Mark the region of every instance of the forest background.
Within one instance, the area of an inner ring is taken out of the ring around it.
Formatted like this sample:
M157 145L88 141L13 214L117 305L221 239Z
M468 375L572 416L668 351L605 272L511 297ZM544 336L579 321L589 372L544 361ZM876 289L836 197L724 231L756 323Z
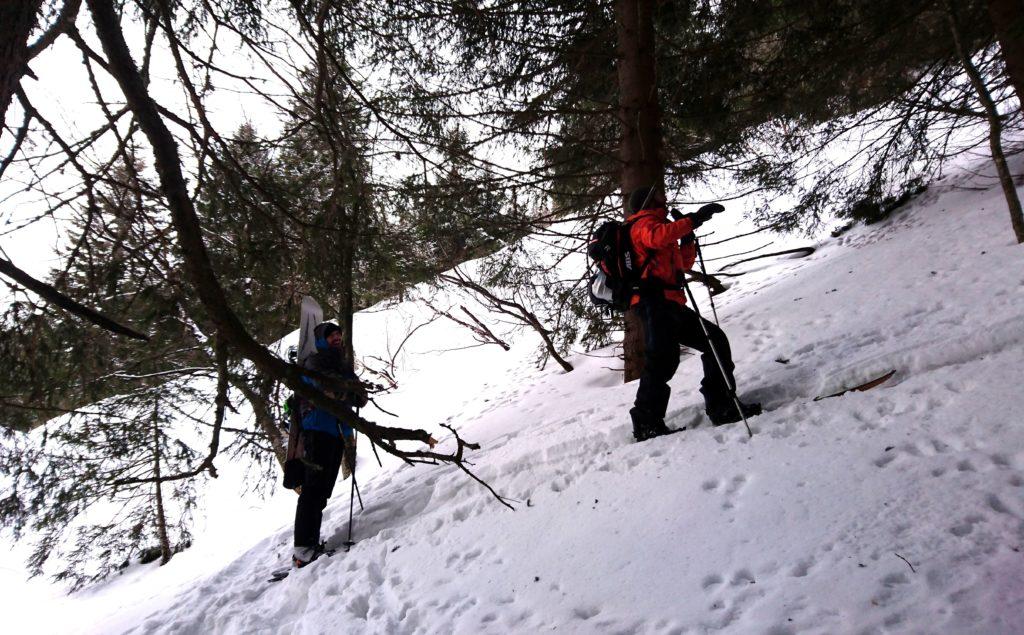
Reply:
M472 440L459 440L449 453L423 449L427 431L352 415L301 380L303 372L267 346L294 329L299 298L311 294L346 326L348 351L377 395L400 382L393 360L359 359L352 346L352 313L404 295L415 284L436 281L468 290L538 336L538 363L552 361L571 373L567 350L600 346L623 333L624 380L636 378L643 354L638 325L605 317L588 303L585 269L566 279L558 265L581 250L596 223L624 214L622 192L659 182L679 207L724 197L756 201L747 214L764 231L812 232L833 219L871 222L922 190L951 158L981 149L990 154L1002 182L1013 235L1024 243L1024 220L1006 159L1020 124L1019 88L1024 86L1024 11L1009 1L813 2L428 2L67 1L6 3L0 11L0 176L1 272L8 299L0 328L0 417L6 437L0 459L4 482L0 521L18 535L29 530L39 539L29 567L42 574L55 553L63 556L53 576L78 588L137 558L167 561L190 544L190 519L198 494L223 460L255 460L266 484L275 480L283 454L281 395L293 390L342 417L378 449L408 461L455 463L471 477ZM494 330L460 307L431 306L436 318L461 321L476 339L501 342ZM251 428L225 429L223 414L243 400L254 414ZM64 423L39 444L25 433L58 415ZM562 256L539 262L528 241L555 244ZM37 253L40 236L55 236L55 258ZM212 421L196 414L195 404L217 404ZM721 292L724 276L693 275ZM97 503L118 511L96 519ZM473 271L452 268L483 257Z

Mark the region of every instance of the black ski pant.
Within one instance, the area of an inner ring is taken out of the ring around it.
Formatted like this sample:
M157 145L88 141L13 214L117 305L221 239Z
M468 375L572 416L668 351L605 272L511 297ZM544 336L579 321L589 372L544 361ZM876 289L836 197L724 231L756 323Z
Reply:
M631 412L634 422L652 423L664 420L670 395L669 381L679 366L680 345L700 351L704 374L700 389L709 410L726 406L731 400L728 385L735 386L733 375L734 367L729 342L724 332L711 321L702 320L730 381L727 385L700 323L702 319L692 310L675 302L659 297L642 299L635 307L643 324L645 339L645 364L640 380L634 408Z
M338 474L344 451L344 443L341 438L324 432L308 430L303 432L304 453L304 478L296 509L294 535L294 546L299 547L314 547L319 544L323 511L332 493Z

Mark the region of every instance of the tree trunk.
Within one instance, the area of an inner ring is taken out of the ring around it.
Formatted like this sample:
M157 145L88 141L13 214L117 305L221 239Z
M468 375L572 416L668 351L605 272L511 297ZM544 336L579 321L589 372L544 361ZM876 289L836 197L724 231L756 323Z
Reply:
M340 281L340 292L339 305L341 314L340 319L343 337L343 350L345 358L354 364L353 328L354 324L354 295L353 272L355 246L351 237L354 232L351 228L348 236L344 237L340 256L342 260L342 277ZM354 223L350 221L349 225L350 229Z
M0 3L0 125L1 130L6 124L6 113L22 77L25 73L29 44L28 40L37 22L38 13L42 4L41 0L6 0Z
M628 200L630 191L643 186L663 186L663 166L661 156L661 133L655 60L654 0L615 0L617 38L619 113L621 128L620 156L622 163L620 182L623 195L623 214L629 215ZM633 310L627 312L624 342L625 372L624 381L629 382L640 376L643 368L644 339L642 325Z
M167 563L171 558L172 554L167 531L165 511L163 505L160 462L161 461L159 427L157 406L155 404L152 419L153 428L154 474L155 479L156 520L161 552L161 566Z
M1001 142L1002 124L999 113L983 78L971 58L971 54L963 45L960 28L952 5L947 4L947 17L958 55L985 110L989 126L989 138L991 151L1010 214L1012 227L1018 244L1024 243L1024 212L1010 171L1007 164Z
M1017 95L1019 103L1024 103L1024 0L988 0L988 7L991 21L1002 51L1010 81Z

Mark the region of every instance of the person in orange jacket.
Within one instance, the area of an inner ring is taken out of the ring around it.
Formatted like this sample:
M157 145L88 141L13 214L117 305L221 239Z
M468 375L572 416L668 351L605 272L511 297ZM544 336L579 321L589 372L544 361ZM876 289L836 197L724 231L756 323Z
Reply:
M730 391L735 387L731 349L725 333L713 322L703 320L711 343L701 327L699 315L686 306L686 297L682 288L685 272L691 269L697 256L692 233L721 208L709 206L674 221L669 221L664 194L657 187L643 187L630 194L630 234L637 266L641 272L640 290L630 301L642 321L645 338L645 363L631 415L635 439L639 441L674 432L667 427L664 421L670 394L668 383L679 365L680 345L695 349L701 353L704 375L700 389L705 401L705 409L714 426L739 421L741 417ZM760 404L741 404L746 417L761 414ZM710 344L715 346L725 372L719 367Z

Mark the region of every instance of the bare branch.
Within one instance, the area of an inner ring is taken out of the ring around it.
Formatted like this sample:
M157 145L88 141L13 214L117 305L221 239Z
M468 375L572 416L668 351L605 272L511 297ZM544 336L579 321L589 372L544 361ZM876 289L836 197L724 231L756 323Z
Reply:
M816 251L815 247L809 246L760 255L749 258L739 260L728 264L722 267L722 271L740 264L760 259L792 254L798 254L798 257L805 257L811 255Z
M56 20L38 40L28 47L26 55L26 62L31 60L47 48L62 34L66 32L69 28L73 26L81 5L81 0L66 0Z
M37 280L4 258L0 258L0 272L31 290L45 300L87 321L113 333L149 342L149 337L121 324L91 308L85 306L65 295L52 286L44 282Z

